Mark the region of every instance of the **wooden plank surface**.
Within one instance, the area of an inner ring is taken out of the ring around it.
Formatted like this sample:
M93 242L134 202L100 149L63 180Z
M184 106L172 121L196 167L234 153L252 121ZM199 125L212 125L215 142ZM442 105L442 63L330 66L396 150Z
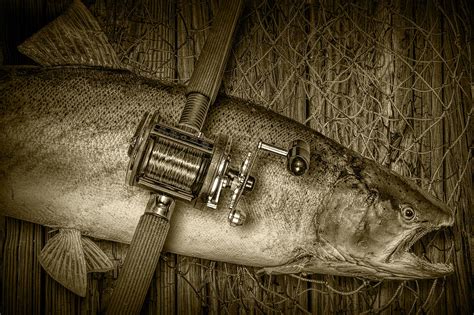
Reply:
M472 311L471 253L469 240L472 230L469 219L472 215L473 201L469 162L472 158L472 73L467 74L463 68L472 63L472 55L462 53L460 44L472 37L472 26L468 19L473 5L461 0L456 7L449 1L433 2L396 1L390 5L379 3L381 11L376 11L371 1L361 1L351 5L338 0L319 1L308 0L297 4L290 1L248 1L226 75L224 89L229 94L253 100L310 126L376 160L417 179L417 183L434 191L456 209L456 225L446 237L441 234L435 244L425 240L430 249L416 248L435 260L453 259L457 274L446 279L424 281L369 283L356 279L319 275L307 276L311 281L289 276L255 276L251 268L168 254L162 256L142 311L147 314L200 313L249 314L276 313L358 313L377 308L385 314L425 312L467 314ZM128 2L115 3L97 0L93 10L131 70L138 63L137 73L183 84L189 79L206 37L208 29L220 1L140 1L128 12ZM88 275L88 295L84 299L75 296L46 275L39 265L37 256L52 230L37 225L8 218L0 221L0 235L2 296L0 307L4 314L97 314L104 311L127 251L127 246L103 241L98 243L113 261L117 269L107 273ZM2 38L2 60L8 63L28 63L11 48L61 11L68 1L31 0L22 2L9 0L6 12L24 22L26 12L35 18ZM137 43L132 40L145 30L148 36ZM139 24L146 17L154 22L146 25ZM119 19L110 20L113 9ZM454 246L443 239L453 237ZM401 119L405 114L409 121Z

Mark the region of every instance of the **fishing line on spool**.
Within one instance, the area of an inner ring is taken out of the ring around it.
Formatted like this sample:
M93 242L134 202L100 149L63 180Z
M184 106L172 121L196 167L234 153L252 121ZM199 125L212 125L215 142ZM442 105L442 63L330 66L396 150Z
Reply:
M189 192L193 192L200 176L203 172L205 167L205 162L204 153L198 150L188 147L184 147L174 142L164 139L156 139L152 146L144 173L146 176L163 183Z

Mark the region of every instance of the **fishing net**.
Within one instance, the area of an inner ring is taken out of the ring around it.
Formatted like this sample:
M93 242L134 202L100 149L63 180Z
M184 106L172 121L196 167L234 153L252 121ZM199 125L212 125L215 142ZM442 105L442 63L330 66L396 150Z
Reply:
M454 263L455 275L433 280L405 281L368 281L364 279L313 274L275 276L260 274L253 268L163 253L144 308L146 313L177 312L185 314L202 313L378 313L468 313L472 309L470 248L472 196L472 117L474 88L472 77L472 5L467 1L363 1L254 1L249 0L242 15L222 88L223 93L253 101L296 120L413 180L419 185L450 205L455 212L456 222L454 228L426 235L414 250L431 261ZM174 83L187 83L221 1L114 1L98 0L90 7L123 63L132 71L144 76ZM95 288L104 304L110 293L110 285L118 275L118 270L104 275L94 275ZM126 246L103 241L101 245L119 266L126 252Z

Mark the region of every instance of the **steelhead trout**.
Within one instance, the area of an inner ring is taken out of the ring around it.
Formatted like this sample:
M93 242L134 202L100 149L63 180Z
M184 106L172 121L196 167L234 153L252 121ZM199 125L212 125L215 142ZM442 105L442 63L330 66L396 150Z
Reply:
M203 131L209 139L224 134L233 139L231 150L234 166L238 165L260 140L284 148L291 140L302 139L310 143L311 155L310 168L304 176L295 177L286 172L284 159L268 154L260 154L252 172L257 180L254 190L243 197L239 205L247 211L247 222L241 227L229 227L225 202L216 209L199 210L178 202L164 249L174 253L258 267L273 273L322 273L378 279L404 279L441 277L454 271L451 265L430 262L411 253L409 248L426 233L454 224L453 214L447 206L403 177L301 124L258 106L238 99L220 96L209 112ZM61 229L53 245L47 244L42 261L51 270L65 268L55 265L65 261L57 258L73 247L82 245L84 251L77 254L81 268L76 274L83 276L85 262L89 270L104 270L108 268L107 258L88 240L80 241L80 235L126 243L130 241L148 199L149 193L125 183L129 142L143 113L158 111L164 123L175 126L185 103L184 87L165 85L122 70L79 66L61 67L21 67L3 68L0 72L0 214ZM78 294L85 295L85 288L72 285L71 289ZM104 264L94 267L92 262L102 260ZM52 275L64 284L62 275ZM229 193L222 195L223 200L229 200Z

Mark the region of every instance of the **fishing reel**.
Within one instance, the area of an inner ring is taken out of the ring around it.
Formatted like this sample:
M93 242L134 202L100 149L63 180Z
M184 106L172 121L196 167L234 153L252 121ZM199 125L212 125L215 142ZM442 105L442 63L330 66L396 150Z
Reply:
M292 175L301 176L308 170L310 153L309 146L305 141L297 140L292 142L288 151L260 141L254 151L247 154L239 169L231 168L231 141L226 135L219 135L214 141L181 129L171 127L161 123L158 113L152 114L146 113L142 119L131 141L128 153L130 160L128 167L126 180L129 185L136 186L174 198L188 202L197 208L207 207L216 209L220 201L221 195L224 189L229 189L232 193L227 205L230 210L228 218L231 226L239 226L245 222L246 214L236 207L243 194L252 191L256 183L255 178L250 175L260 150L287 157L287 169Z

